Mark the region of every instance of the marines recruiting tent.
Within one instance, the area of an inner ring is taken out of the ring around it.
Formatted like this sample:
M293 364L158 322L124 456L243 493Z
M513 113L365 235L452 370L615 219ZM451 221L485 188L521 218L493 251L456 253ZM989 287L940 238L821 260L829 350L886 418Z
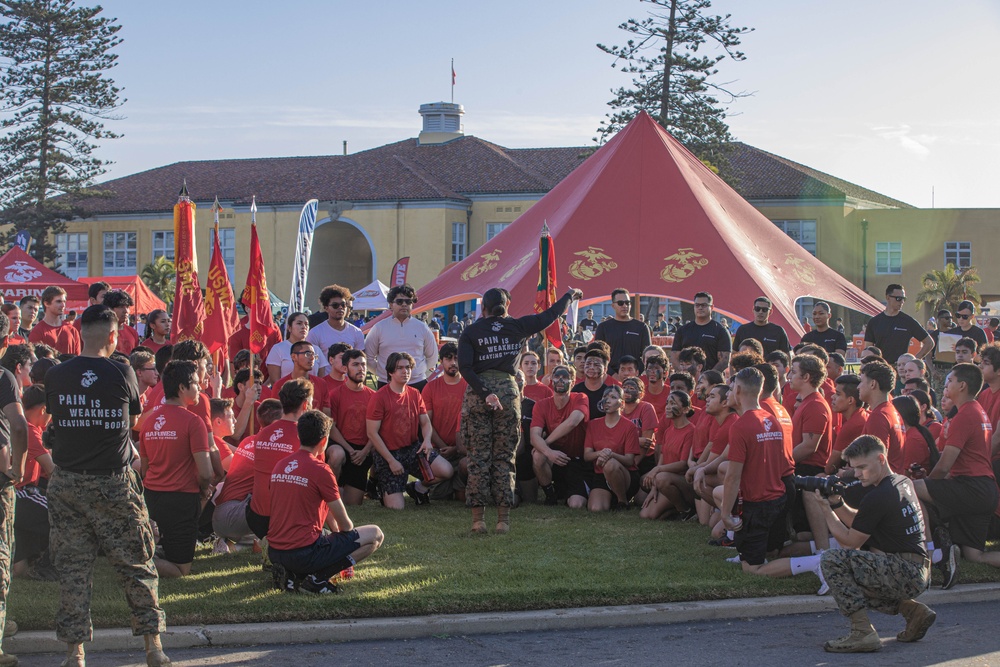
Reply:
M804 332L793 305L799 297L811 296L869 314L881 312L882 305L811 255L747 202L646 114L642 113L506 229L419 290L419 309L425 310L479 297L488 289L499 285L512 293L512 315L532 313L538 275L538 238L544 221L554 237L558 291L560 295L570 286L584 290L584 303L608 300L613 288L623 287L636 294L691 301L698 290L712 293L716 309L745 321L756 296L767 295L775 305L770 320L800 335Z
M59 286L67 292L67 309L86 305L88 298L88 286L69 278L43 265L18 247L14 246L0 257L0 289L6 302L17 302L23 297L31 295L36 296L40 299L45 288L49 286Z
M88 285L101 281L108 283L112 289L121 289L127 292L132 298L135 304L132 308L133 314L147 314L156 309L166 309L166 303L159 297L137 276L114 276L86 277L80 278L80 282Z

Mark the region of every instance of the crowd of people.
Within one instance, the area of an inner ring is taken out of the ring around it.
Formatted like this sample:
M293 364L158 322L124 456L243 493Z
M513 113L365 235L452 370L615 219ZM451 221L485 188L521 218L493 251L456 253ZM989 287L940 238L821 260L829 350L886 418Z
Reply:
M902 311L906 291L890 284L885 311L867 323L860 368L848 373L846 340L825 302L814 304L811 329L793 349L784 328L770 321L773 304L764 296L752 302L753 318L733 332L714 315L712 294L694 294L692 321L647 323L632 316L633 296L623 288L610 294L614 317L579 323L586 335L572 346L531 346L583 293L571 289L545 313L512 318L509 292L492 288L483 297L481 318L434 325L457 340L440 345L428 321L417 316L417 292L408 284L390 289L386 314L364 334L351 317L353 294L338 284L322 289L319 314L291 313L258 354L250 353L248 322L231 337L226 356L214 356L197 339L170 343L170 313L160 310L145 314L143 332L136 331L130 295L99 282L89 287L90 306L71 322L65 319L66 293L56 286L0 308L0 431L8 470L0 508L0 625L12 574L60 582L57 636L68 644L67 665L84 665L83 645L92 635L89 612L93 563L100 552L123 581L134 633L145 637L148 665L169 664L158 638L165 621L157 596L157 578L189 575L199 542L210 542L216 554L247 548L262 553L275 586L288 592L333 593L385 539L378 525L354 526L347 509L367 501L398 511L453 499L470 507L472 534L488 534L486 507L496 506L495 535L512 530L511 508L535 502L594 512L635 512L644 520L699 521L712 545L736 549L730 559L748 573L775 577L814 573L851 621L852 633L825 646L830 651L871 651L881 646L865 609L902 614L908 621L899 641L918 641L934 621L934 612L914 599L929 585L932 563L941 569L943 589L956 584L960 558L1000 567L1000 552L987 552L986 541L1000 536L1000 430L1000 345L975 324L975 304L959 304L959 324L948 330L951 312L938 313L933 333ZM961 336L938 398L929 371L937 336L943 331ZM673 335L669 350L651 343L653 333ZM0 653L0 666L17 660ZM910 354L911 337L922 344Z

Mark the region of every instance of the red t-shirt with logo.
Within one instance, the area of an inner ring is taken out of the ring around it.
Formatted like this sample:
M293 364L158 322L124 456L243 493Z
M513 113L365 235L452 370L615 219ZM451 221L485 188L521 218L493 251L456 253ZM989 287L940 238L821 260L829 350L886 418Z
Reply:
M313 386L312 410L330 410L329 395L329 386L323 379L318 376L310 374L307 378ZM289 374L279 379L272 387L270 391L269 397L278 398L281 387L293 377Z
M148 468L143 481L145 488L155 491L196 493L200 491L197 467L192 454L210 451L209 435L202 421L182 406L169 404L164 404L151 413L140 434L139 447L140 457L147 461Z
M395 451L409 446L420 440L420 416L427 413L427 409L419 391L407 385L400 394L393 391L391 385L387 384L377 391L368 404L366 419L373 421L382 421L378 433L389 451Z
M439 376L424 386L422 394L426 409L431 415L431 420L434 430L445 444L454 447L460 422L462 404L467 385L463 377L455 384L448 384L444 381L443 376ZM552 395L552 390L542 385L534 385L546 389Z
M858 437L864 434L865 425L867 421L869 414L867 410L863 408L857 408L851 418L843 423L837 435L833 449L834 451L841 452L848 446Z
M637 460L641 453L637 431L634 424L628 418L622 418L612 427L608 427L604 417L590 421L587 425L587 429L584 448L599 452L606 448L619 455L632 454L636 456L635 462L627 469L632 470L637 469ZM596 460L594 464L594 473L602 473L604 468L598 467Z
M271 503L268 542L269 546L279 550L292 550L312 545L320 536L329 511L327 503L340 499L339 489L333 472L325 463L318 460L311 452L301 450L278 461L270 474Z
M763 502L777 499L785 495L785 487L782 479L787 473L788 464L784 443L786 436L783 429L770 412L762 409L747 411L730 427L728 461L742 463L743 467L740 485L740 495L745 502Z
M145 404L143 408L142 428L145 428L145 421L149 412L158 407L166 404L162 381L149 388ZM186 409L202 419L209 433L213 432L212 431L210 396L202 390L198 403L193 405L186 406Z
M868 418L865 425L863 434L877 436L887 447L889 464L893 472L902 473L905 469L903 451L903 444L905 436L901 419L891 401L887 401L870 410Z
M254 440L252 436L244 439L232 456L232 461L224 481L223 487L215 501L216 507L224 502L235 500L242 501L252 492L254 480Z
M687 460L694 444L696 427L689 422L683 427L677 429L672 420L662 420L659 425L657 435L659 443L660 459L659 464L664 465Z
M368 443L366 416L369 402L376 392L369 387L362 385L359 391L353 391L350 386L345 382L330 396L331 414L337 428L348 443L362 447Z
M539 382L532 385L525 385L523 392L526 397L537 402L543 399L554 395L554 391L549 387Z
M798 446L802 441L805 434L819 434L820 438L816 451L804 460L799 462L802 465L808 465L824 467L828 461L833 444L832 421L832 415L829 405L818 390L810 394L800 402L792 418L793 422L792 446Z
M33 424L27 423L28 432L27 453L26 463L22 475L22 481L16 486L19 488L29 485L36 485L41 478L45 476L41 466L36 459L48 453L44 447L42 441L43 429Z
M257 515L268 516L271 510L270 491L270 476L277 462L298 451L300 447L296 422L282 418L265 427L253 437L254 443L254 477L250 507Z
M951 468L948 476L952 478L962 476L995 478L990 461L992 432L992 425L979 403L973 400L967 402L960 407L957 414L946 424L944 432L944 443L946 447L955 447L961 450Z
M32 329L29 335L29 343L44 343L56 349L61 354L79 355L83 349L79 332L72 326L66 323L53 327L48 324L43 320L39 320Z
M772 397L769 397L761 401L761 407L775 418L781 427L784 434L785 455L787 464L786 475L790 475L794 473L794 468L795 464L793 454L794 443L793 440L793 423L790 415L785 408Z
M582 458L583 454L589 417L589 400L586 394L579 392L570 392L568 403L560 410L555 403L555 396L538 402L533 406L531 428L540 428L545 436L551 433L575 411L581 411L584 420L568 434L559 440L550 444L551 449L563 452L572 459Z

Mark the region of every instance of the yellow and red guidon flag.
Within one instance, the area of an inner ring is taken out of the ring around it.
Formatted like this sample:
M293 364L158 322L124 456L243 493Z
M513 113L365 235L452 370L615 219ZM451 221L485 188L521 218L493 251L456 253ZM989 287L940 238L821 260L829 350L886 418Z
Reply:
M247 311L250 334L249 348L252 353L259 353L265 347L268 336L279 332L272 316L264 266L255 221L256 205L254 199L251 209L254 220L251 227L250 261L249 270L244 291L242 297L243 303Z
M550 308L557 300L556 295L556 266L554 246L547 224L543 223L539 244L539 276L535 300L534 309L538 314ZM550 345L558 348L562 348L561 323L558 319L544 332Z
M204 302L205 322L202 340L211 353L221 350L225 353L230 336L239 328L239 319L237 314L234 293L231 286L220 247L218 227L218 213L221 208L216 197L213 209L215 216L215 223L213 231L213 247Z
M173 309L173 322L171 328L171 342L175 343L189 339L200 339L203 332L205 313L197 271L197 260L194 239L195 211L196 205L190 200L185 182L180 193L178 201L174 208L174 234L176 279Z

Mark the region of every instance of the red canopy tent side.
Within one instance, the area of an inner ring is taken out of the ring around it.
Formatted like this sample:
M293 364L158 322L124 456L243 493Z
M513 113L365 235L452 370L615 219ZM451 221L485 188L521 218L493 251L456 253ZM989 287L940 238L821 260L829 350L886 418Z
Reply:
M809 296L873 315L883 310L880 303L812 256L746 201L645 113L640 115L501 233L418 290L421 311L477 297L496 285L511 291L513 315L531 313L537 284L538 240L543 223L547 223L554 240L559 292L570 286L584 290L586 303L607 300L614 288L623 287L636 294L690 301L698 290L712 293L716 309L745 321L755 298L765 294L774 304L771 321L784 327L792 339L804 332L794 310L797 298Z
M18 247L14 246L0 257L0 286L5 302L15 302L26 296L36 296L40 298L45 287L56 286L63 288L67 294L67 307L71 308L80 303L86 304L88 298L86 285L71 279L43 265Z
M132 297L135 304L133 311L138 314L146 314L156 309L166 309L166 304L137 276L105 276L80 278L80 282L90 285L96 282L103 281L107 283L114 289L123 289Z

